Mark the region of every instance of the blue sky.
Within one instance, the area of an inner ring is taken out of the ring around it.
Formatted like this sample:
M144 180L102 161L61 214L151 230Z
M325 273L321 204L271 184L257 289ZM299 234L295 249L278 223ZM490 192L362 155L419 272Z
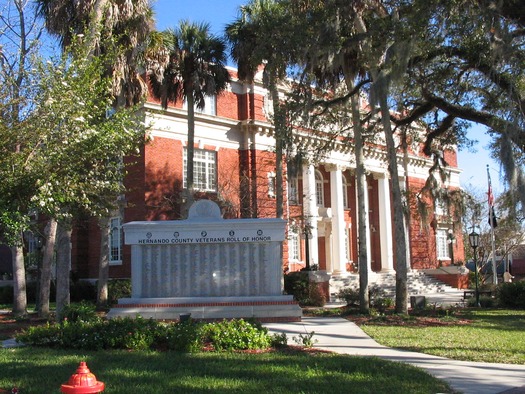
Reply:
M196 22L204 21L210 23L212 32L219 35L223 34L225 26L238 16L239 6L248 1L230 0L157 0L154 5L158 30L176 26L179 20L186 19ZM476 152L461 151L458 158L460 168L464 169L461 175L461 183L464 188L470 185L475 189L486 193L487 187L486 165L489 164L495 197L504 189L499 183L499 165L489 158L489 153L485 150L490 138L484 133L482 128L475 126L469 133L470 138L480 141L474 147Z

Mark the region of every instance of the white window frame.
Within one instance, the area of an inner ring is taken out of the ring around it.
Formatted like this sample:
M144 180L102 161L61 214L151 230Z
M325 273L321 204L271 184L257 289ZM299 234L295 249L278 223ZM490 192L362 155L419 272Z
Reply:
M208 192L217 192L217 153L216 151L201 149L194 149L194 190ZM187 149L185 146L183 154L183 187L187 189ZM203 176L201 177L198 172L199 169L203 169Z
M444 201L438 198L436 198L434 203L435 205L435 210L434 208L435 215L440 216L444 216L448 215L448 208Z
M348 227L345 227L344 235L345 249L345 254L346 260L348 263L351 259L350 252L350 242L349 244L350 238L350 231Z
M195 106L194 111L197 113L214 116L218 115L217 114L217 96L215 95L205 95L204 97L205 105L203 109L198 108L195 104ZM187 111L187 102L188 101L184 100L183 105L183 109Z
M290 229L289 231L288 238L288 249L289 261L292 262L297 262L301 261L300 248L300 237L299 233L295 230Z
M120 216L116 217L111 217L109 220L109 238L108 242L109 254L109 265L122 265L122 221Z
M316 170L315 173L315 192L316 202L317 206L322 207L324 207L324 180L322 175L320 171Z
M450 259L449 249L448 236L448 229L444 228L438 228L436 231L436 252L438 260L445 260Z
M296 176L295 176L288 178L288 199L290 203L296 204L299 202L298 185L298 180Z

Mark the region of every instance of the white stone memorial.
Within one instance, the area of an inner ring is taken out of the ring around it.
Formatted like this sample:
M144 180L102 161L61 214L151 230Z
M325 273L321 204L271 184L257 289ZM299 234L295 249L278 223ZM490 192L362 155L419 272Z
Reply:
M301 310L291 295L283 295L282 246L285 234L285 221L281 219L222 219L217 203L207 200L199 200L191 206L187 220L130 222L124 225L125 243L131 246L132 284L132 298L121 299L109 312L108 317L140 315L145 318L166 319L178 319L180 314L191 313L192 318L205 319L236 318L256 318L268 320L300 320Z

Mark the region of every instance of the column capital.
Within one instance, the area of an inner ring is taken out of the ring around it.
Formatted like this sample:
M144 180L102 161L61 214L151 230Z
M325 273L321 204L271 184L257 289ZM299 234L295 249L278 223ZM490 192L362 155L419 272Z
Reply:
M390 175L388 171L384 172L373 172L372 175L374 180L385 179L390 179Z
M350 167L339 164L331 163L326 163L328 164L324 164L325 169L330 172L340 170L340 171L344 171Z

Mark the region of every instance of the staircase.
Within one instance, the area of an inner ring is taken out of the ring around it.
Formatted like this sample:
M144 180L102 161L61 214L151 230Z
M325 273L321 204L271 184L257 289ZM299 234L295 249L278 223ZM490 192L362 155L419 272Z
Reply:
M413 270L408 272L407 277L408 290L409 296L416 295L423 295L431 293L436 293L457 292L458 290L426 274L423 271ZM390 273L369 273L369 286L377 286L383 290L386 297L395 298L395 272ZM336 295L340 289L351 287L357 289L359 288L359 275L355 274L348 274L344 276L332 276L330 280L330 297L333 302L337 300Z

